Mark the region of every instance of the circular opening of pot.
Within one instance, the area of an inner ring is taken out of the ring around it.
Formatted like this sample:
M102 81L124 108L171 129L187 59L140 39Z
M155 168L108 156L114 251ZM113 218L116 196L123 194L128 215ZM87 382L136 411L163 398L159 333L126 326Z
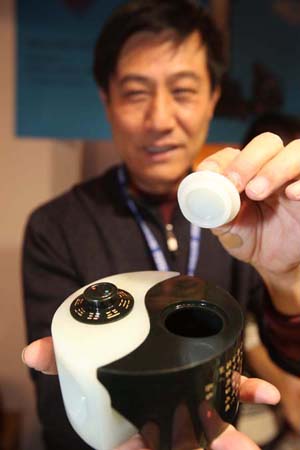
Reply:
M223 320L216 312L202 305L200 306L185 306L181 305L181 306L168 313L165 317L165 327L173 334L185 337L198 338L203 338L212 336L218 334L221 330L223 326Z

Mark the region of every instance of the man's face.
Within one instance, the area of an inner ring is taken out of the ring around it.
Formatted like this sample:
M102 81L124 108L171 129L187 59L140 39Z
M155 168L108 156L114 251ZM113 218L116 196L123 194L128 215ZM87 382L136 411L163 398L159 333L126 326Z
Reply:
M218 90L211 92L205 47L201 43L200 35L195 32L179 45L175 45L165 34L156 36L152 33L139 33L131 37L125 44L120 55L114 76L110 79L109 94L101 93L112 128L114 142L134 181L142 190L152 193L165 193L173 191L191 166L206 138L209 126L219 94Z

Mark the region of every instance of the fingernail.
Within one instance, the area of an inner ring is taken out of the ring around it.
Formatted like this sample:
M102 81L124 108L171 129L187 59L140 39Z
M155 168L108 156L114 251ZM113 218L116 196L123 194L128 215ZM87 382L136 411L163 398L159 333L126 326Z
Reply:
M27 351L28 346L26 346L23 350L21 354L21 358L23 363L28 367L36 370L35 367L33 367L30 361L30 357L28 362L28 360L26 360L25 355Z
M259 176L258 176L248 183L247 187L247 191L249 191L255 195L256 196L261 196L265 193L266 193L269 187L269 182L265 177Z
M25 356L26 348L28 347L25 347L22 352L21 357L23 363L26 364L25 360Z
M225 174L236 187L239 190L243 189L242 188L242 184L240 176L237 172L229 172Z
M197 168L197 170L207 170L216 172L220 172L220 167L218 163L216 161L212 160L204 160L204 161L200 163L200 164Z

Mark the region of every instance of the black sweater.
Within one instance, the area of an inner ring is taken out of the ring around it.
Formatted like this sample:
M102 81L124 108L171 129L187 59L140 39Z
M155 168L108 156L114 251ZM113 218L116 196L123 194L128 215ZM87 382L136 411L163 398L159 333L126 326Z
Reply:
M29 342L42 337L50 335L51 320L55 311L67 296L84 285L100 278L118 273L145 270L155 270L152 258L139 226L129 210L120 192L115 167L102 176L76 186L68 192L37 209L31 216L26 227L23 256L23 276L26 320ZM254 296L256 300L263 295L262 285L256 272L249 266L232 258L227 254L214 236L207 230L202 230L200 252L196 274L207 281L211 281L229 291L245 308ZM76 450L88 448L70 427L64 411L57 378L33 372L32 376L36 387L38 402L38 410L42 425L47 449L56 450L69 449ZM189 245L189 225L177 207L172 222L179 246L176 256L169 252L166 245L165 228L157 205L137 199L138 207L148 225L157 239L172 270L185 273L187 265Z

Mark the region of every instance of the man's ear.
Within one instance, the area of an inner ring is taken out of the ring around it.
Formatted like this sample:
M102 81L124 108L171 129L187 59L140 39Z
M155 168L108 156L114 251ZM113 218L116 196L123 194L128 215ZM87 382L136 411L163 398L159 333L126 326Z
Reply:
M108 95L104 90L100 88L98 92L100 99L106 109L106 106L108 102Z
M109 100L108 93L103 90L104 89L99 89L98 93L99 95L99 97L104 107L107 118L109 119L110 112L109 109Z
M216 106L220 98L221 94L221 88L219 85L215 87L211 94L211 101L210 106L211 104L210 118L212 118L213 117Z

